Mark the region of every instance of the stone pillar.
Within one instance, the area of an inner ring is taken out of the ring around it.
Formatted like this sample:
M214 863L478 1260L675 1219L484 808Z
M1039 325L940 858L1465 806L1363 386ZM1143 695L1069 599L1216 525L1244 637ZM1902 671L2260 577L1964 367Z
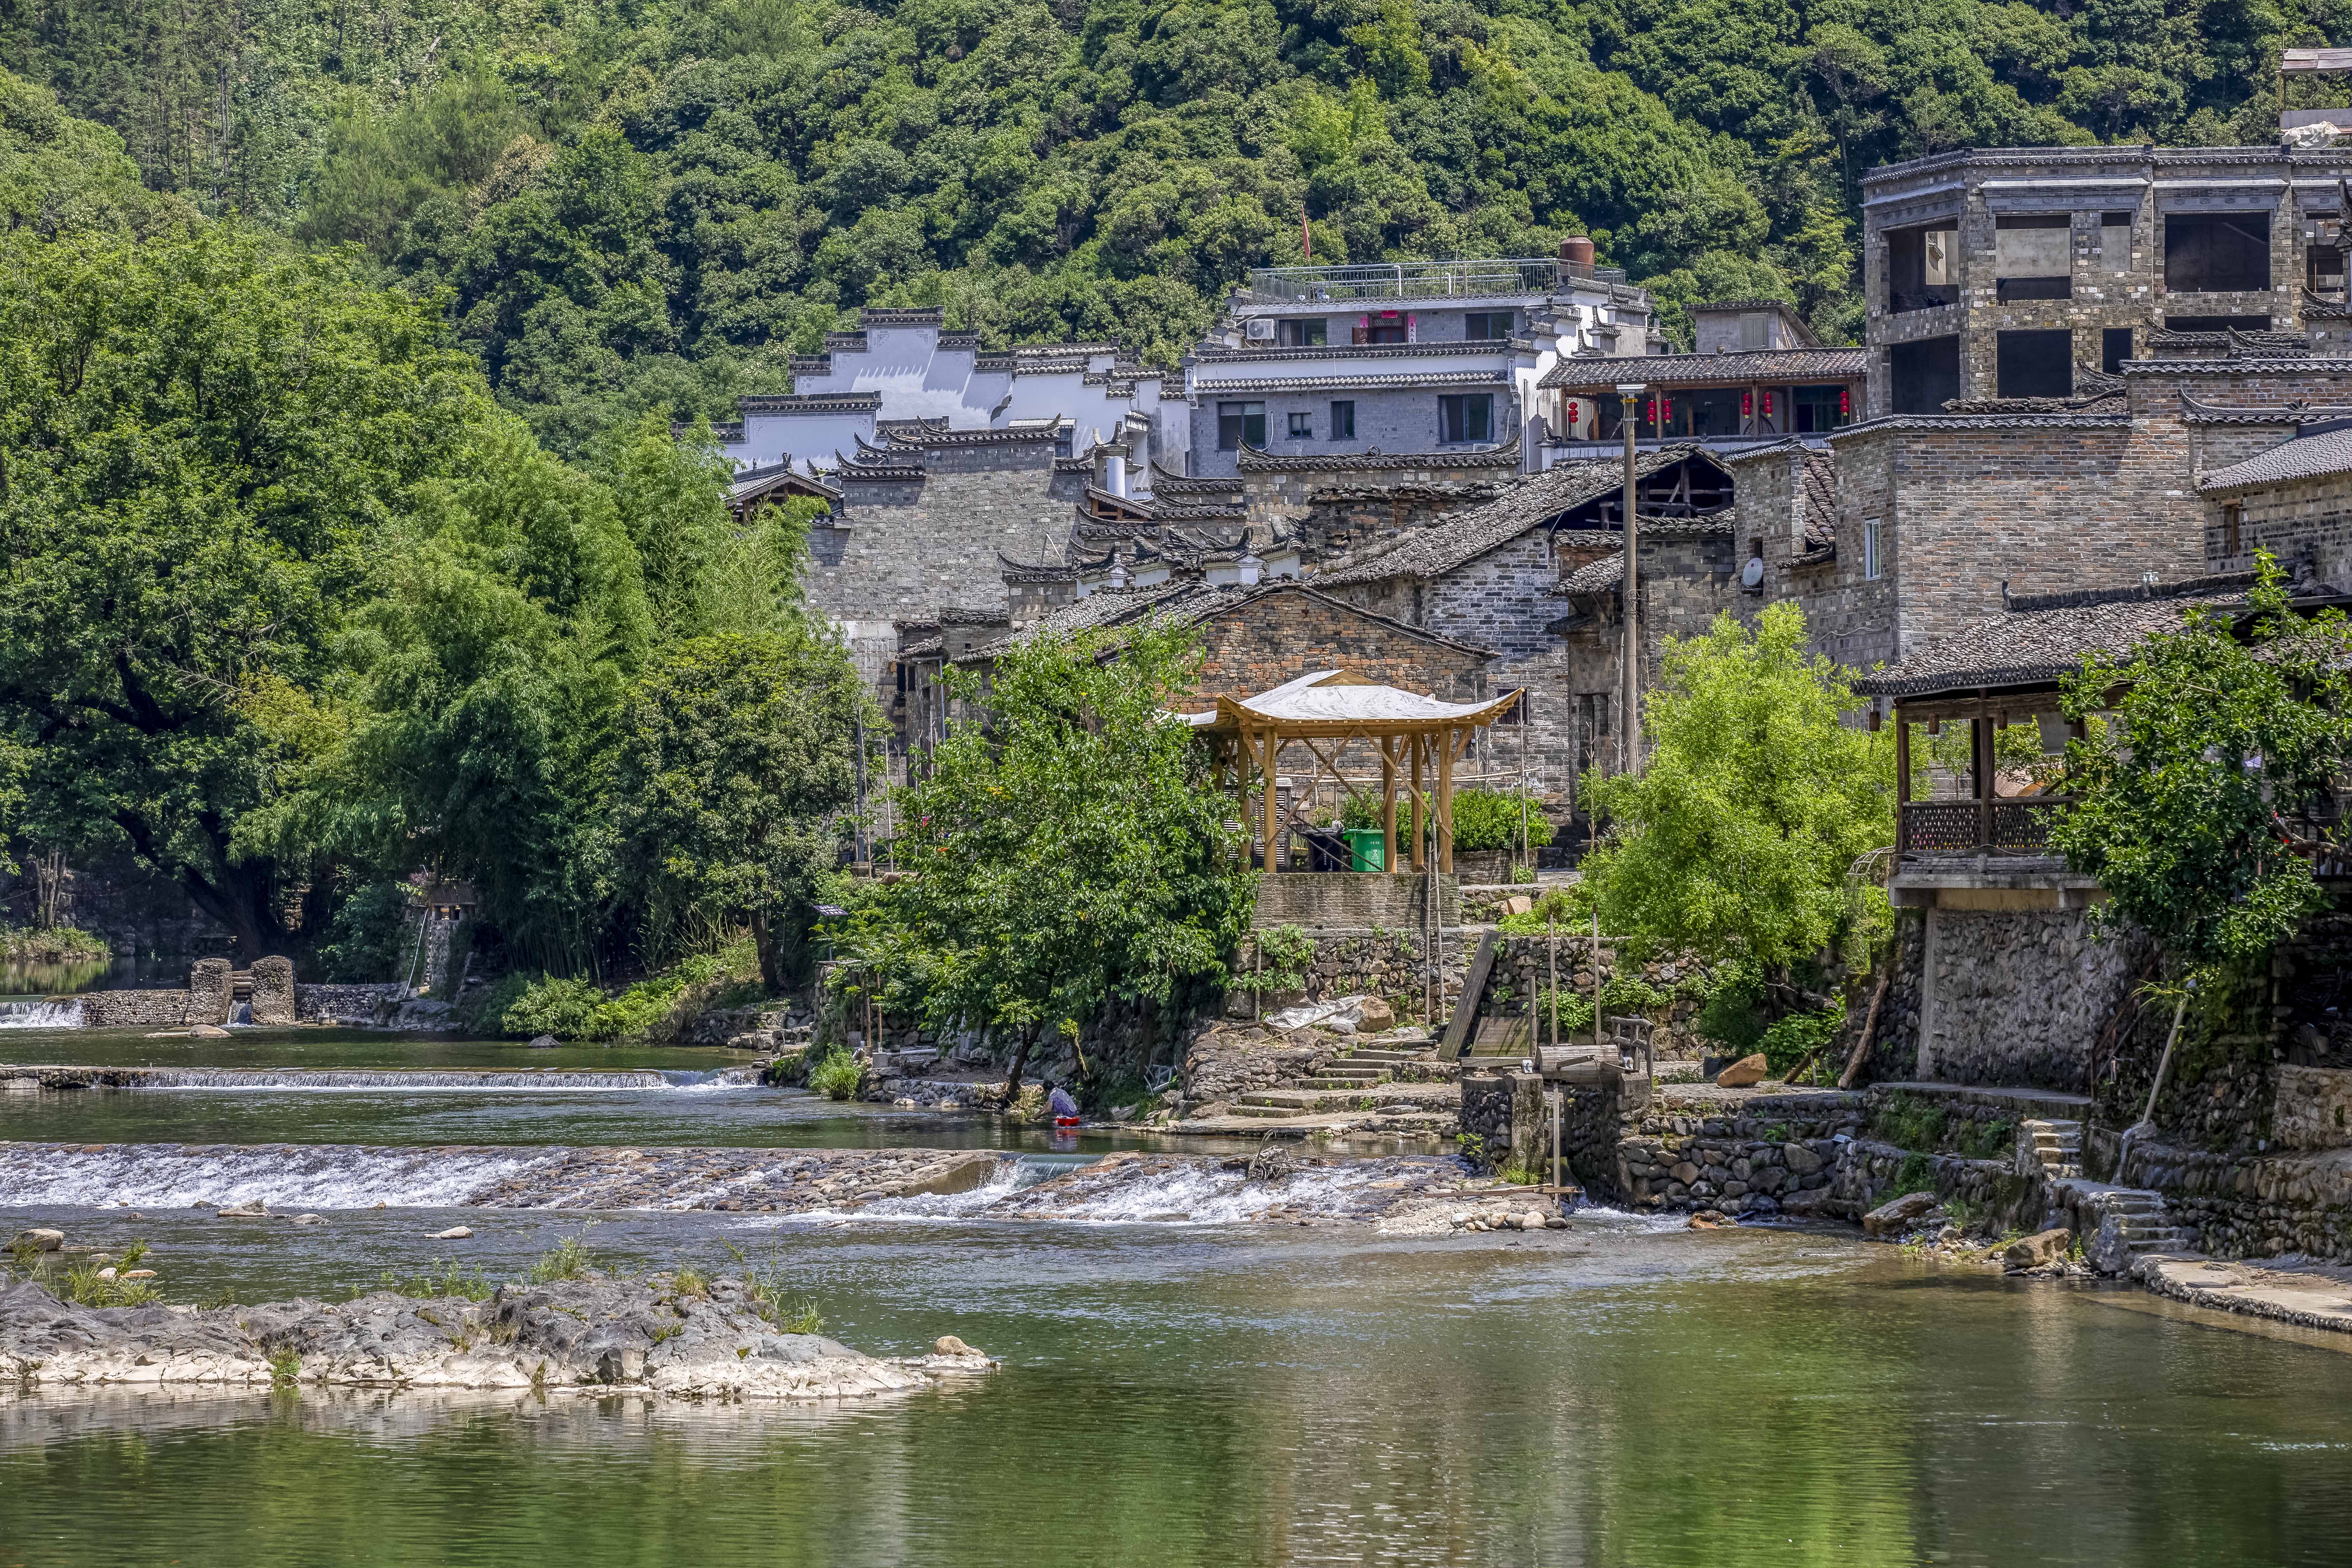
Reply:
M229 1021L233 1008L232 966L228 959L210 958L199 960L191 969L184 1023L224 1026Z
M257 1026L286 1026L297 1022L294 968L289 959L277 954L257 959L250 968L250 1021Z
M1510 1134L1510 1164L1522 1172L1539 1173L1541 1180L1549 1182L1549 1166L1550 1121L1544 1098L1542 1078L1535 1073L1511 1072L1504 1075L1511 1091Z

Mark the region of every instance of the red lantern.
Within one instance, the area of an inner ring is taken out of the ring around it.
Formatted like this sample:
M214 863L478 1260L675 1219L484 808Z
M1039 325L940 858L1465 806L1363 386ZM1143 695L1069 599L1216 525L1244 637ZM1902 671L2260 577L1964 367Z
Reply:
M1838 411L1841 417L1851 416L1851 388L1841 387L1839 392Z
M1743 392L1740 395L1740 415L1743 420L1752 417L1753 412L1753 394Z
M1662 418L1666 422L1671 423L1673 417L1671 397L1661 398L1661 405Z
M1580 422L1580 403L1572 399L1566 404L1566 420L1571 429Z
M1773 398L1770 391L1766 391L1763 395L1763 416L1768 419L1771 418L1773 414Z
M1644 401L1643 421L1654 426L1656 422L1657 409L1657 400L1654 398Z

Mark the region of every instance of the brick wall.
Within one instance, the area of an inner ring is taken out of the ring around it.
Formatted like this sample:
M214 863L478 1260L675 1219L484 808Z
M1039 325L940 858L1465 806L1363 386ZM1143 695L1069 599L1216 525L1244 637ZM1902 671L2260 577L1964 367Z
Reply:
M2307 558L2321 582L2352 585L2352 475L2294 480L2233 498L2242 513L2233 542L2224 521L2222 500L2208 500L2205 544L2209 569L2216 573L2252 571L2258 552L2267 552L2291 570Z
M1317 669L1346 668L1382 683L1454 701L1472 701L1489 694L1486 656L1474 648L1449 647L1312 592L1280 591L1257 596L1238 608L1210 618L1202 627L1206 664L1196 697L1183 705L1194 711L1210 708L1216 694L1245 695L1262 691Z

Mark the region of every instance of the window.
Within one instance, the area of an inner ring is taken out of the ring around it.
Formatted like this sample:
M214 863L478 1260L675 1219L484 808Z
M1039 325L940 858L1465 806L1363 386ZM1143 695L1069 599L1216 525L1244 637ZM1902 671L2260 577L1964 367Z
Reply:
M1959 396L1958 340L1955 335L1892 345L1889 354L1893 412L1899 415L1931 415L1944 413L1943 403Z
M1467 312L1465 317L1465 339L1474 341L1492 341L1507 339L1512 335L1513 313L1508 311L1495 312Z
M2126 273L2131 269L2134 213L2111 211L2101 214L2100 250L2102 262L2110 273Z
M1769 317L1763 311L1741 312L1739 319L1740 347L1743 352L1765 350L1771 346L1769 342Z
M2070 216L2062 215L1997 216L1994 276L1999 301L2071 299Z
M1853 400L1851 392L1845 387L1835 385L1795 386L1790 391L1795 432L1801 434L1820 433L1840 428L1847 422Z
M1218 404L1219 450L1234 451L1244 444L1262 450L1265 442L1265 405L1260 402Z
M2270 330L2272 318L2265 316L2175 316L2168 315L2164 323L2167 331L2177 332L2221 332L2229 331L2255 331Z
M2073 336L2070 329L2049 331L2005 331L1997 334L1996 355L1997 396L2064 398L2073 395Z
M1404 344L1408 340L1407 321L1400 312L1391 310L1367 315L1355 329L1355 341L1361 345Z
M1292 412L1287 415L1286 433L1288 437L1295 439L1312 439L1313 433L1311 414L1304 412Z
M2102 331L2102 370L2108 374L2119 374L2121 363L2131 358L2134 353L2133 330L2129 328L2110 328Z
M1276 324L1276 342L1280 347L1324 346L1328 344L1328 321L1320 318L1278 321Z
M1355 437L1355 406L1352 400L1335 400L1330 405L1328 436L1332 440L1351 439Z
M1957 300L1957 225L1948 221L1940 226L1896 230L1888 232L1888 310L1895 313L1953 304Z
M1863 576L1867 580L1875 580L1881 577L1883 571L1880 520L1871 519L1864 521L1863 531Z
M1740 403L1742 394L1734 388L1683 390L1670 394L1673 414L1670 425L1671 433L1700 437L1737 436L1741 433Z
M2225 559L2240 555L2242 546L2242 502L2231 501L2221 505L2221 553Z
M2164 258L2166 289L2179 292L2264 291L2271 288L2270 216L2269 212L2214 214L2170 214L2164 218Z
M1444 444L1485 442L1492 439L1492 394L1475 394L1440 396L1440 439Z

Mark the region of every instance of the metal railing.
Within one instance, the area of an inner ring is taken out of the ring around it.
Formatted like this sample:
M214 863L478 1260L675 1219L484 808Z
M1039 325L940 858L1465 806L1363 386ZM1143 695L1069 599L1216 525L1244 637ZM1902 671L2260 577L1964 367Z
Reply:
M2043 856L2051 853L2050 830L2057 816L2073 804L2071 796L2049 795L1986 801L1972 799L1904 803L1900 810L1897 847L1900 854L1931 856L1983 854Z
M1249 272L1246 291L1264 300L1303 302L1437 298L1461 298L1548 293L1576 279L1623 284L1626 276L1622 268L1565 264L1548 258L1353 264L1258 268Z

